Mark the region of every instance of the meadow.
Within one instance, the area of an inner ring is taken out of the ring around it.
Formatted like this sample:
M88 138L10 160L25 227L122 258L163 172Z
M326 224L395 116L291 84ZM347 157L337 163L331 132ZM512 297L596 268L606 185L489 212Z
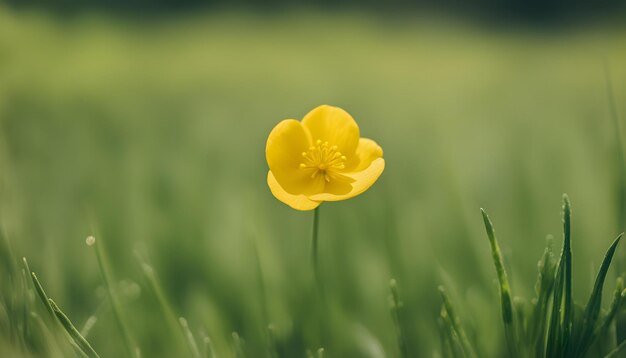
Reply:
M561 196L567 192L572 203L573 298L584 305L608 246L626 228L622 126L611 114L606 68L608 64L617 114L626 119L626 28L602 24L561 28L491 27L437 17L294 11L278 14L224 12L138 18L91 13L61 18L38 12L17 12L0 7L0 228L3 238L0 274L0 357L27 357L11 323L24 312L11 311L28 300L42 317L46 309L32 290L23 297L21 259L25 256L47 293L80 330L92 315L98 318L85 337L102 358L126 355L123 330L141 349L142 357L193 357L177 325L176 317L184 316L200 350L208 336L217 357L300 357L323 346L326 357L401 357L390 299L390 279L395 279L402 310L398 317L412 357L442 356L438 322L442 301L437 287L444 285L479 357L506 357L498 284L480 208L484 208L493 220L514 296L531 297L547 234L552 234L559 253L562 235ZM324 103L340 106L355 116L363 136L375 139L384 151L386 169L376 184L359 198L320 206L319 261L325 296L323 306L315 290L310 263L312 212L298 212L275 200L266 184L265 142L271 129L283 118L299 119L313 107ZM92 234L106 258L125 329L120 328L99 269L96 250L84 242ZM608 309L617 276L626 272L626 249L618 247L607 280L603 308Z

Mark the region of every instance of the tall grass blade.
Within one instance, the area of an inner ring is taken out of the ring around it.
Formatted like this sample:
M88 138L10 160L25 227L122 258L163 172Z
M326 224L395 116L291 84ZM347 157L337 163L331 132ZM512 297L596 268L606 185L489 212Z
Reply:
M497 273L500 290L502 313L502 317L504 325L505 336L511 357L515 357L519 351L517 346L513 316L513 309L511 297L510 287L506 271L504 265L501 252L495 235L495 231L492 223L487 213L481 208L482 216L489 240L493 260Z
M563 219L564 241L563 249L564 267L564 295L562 325L563 327L561 339L562 352L569 354L570 341L572 333L573 311L572 286L572 259L571 236L571 206L567 194L563 194Z
M546 248L542 257L538 265L538 278L536 286L536 302L531 319L531 323L528 334L529 341L534 346L533 350L536 357L541 357L544 353L546 341L546 326L549 317L550 299L553 293L554 285L554 277L556 269L556 264L553 251L553 236L548 236L546 240Z
M595 329L598 318L600 313L602 297L602 291L606 277L609 268L618 244L623 234L620 234L613 242L606 253L595 281L593 291L585 308L582 325L582 332L578 342L578 356L581 356L587 349L590 344L590 340Z
M618 177L616 182L617 186L618 198L617 223L619 223L618 231L625 231L624 222L626 219L626 149L623 137L623 124L618 112L609 62L605 59L604 64L604 68L606 91L610 115L614 125L615 141L617 160L616 166L618 169ZM616 334L618 341L626 339L626 313L622 312L617 316ZM617 267L619 272L623 272L626 259L622 253L617 260Z
M626 297L626 289L624 289L624 281L620 276L617 280L617 284L610 307L602 322L596 329L591 342L590 341L590 345L594 344L597 339L608 334L611 323L615 320L623 302Z
M563 198L563 218L564 238L563 245L557 268L550 323L546 348L546 357L562 357L566 355L571 334L572 328L572 304L571 291L572 287L571 266L571 234L570 230L571 218L571 210L568 197L564 193Z

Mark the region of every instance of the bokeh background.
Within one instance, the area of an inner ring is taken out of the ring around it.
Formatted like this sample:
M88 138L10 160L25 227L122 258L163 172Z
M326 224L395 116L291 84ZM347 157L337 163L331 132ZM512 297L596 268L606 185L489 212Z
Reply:
M203 330L210 336L220 357L234 355L232 331L244 338L249 358L267 356L267 324L275 325L280 356L303 357L306 350L325 346L328 357L393 357L398 355L393 322L389 313L389 279L396 278L405 307L402 321L410 335L409 347L416 356L436 356L439 349L437 324L440 302L436 286L444 284L453 291L462 319L471 329L483 356L503 355L497 285L479 209L483 206L493 218L516 295L530 297L547 233L561 238L560 199L565 191L573 201L574 297L584 303L605 249L624 227L622 129L611 116L607 86L608 67L619 115L626 116L626 13L623 1L458 1L410 3L406 1L336 3L155 1L60 1L11 1L0 4L0 222L17 256L26 256L50 294L78 326L101 307L89 339L104 358L123 355L122 339L106 304L95 256L84 240L93 233L107 250L132 330L146 357L182 357L161 317L156 299L147 288L133 252L138 251L152 263L177 314L187 317L193 332ZM312 212L296 212L273 198L266 184L265 139L274 125L284 118L299 118L322 102L343 107L357 119L363 136L375 139L385 151L386 171L367 193L346 202L323 204L320 215L320 264L329 304L320 317L309 264ZM623 248L616 267L626 267Z

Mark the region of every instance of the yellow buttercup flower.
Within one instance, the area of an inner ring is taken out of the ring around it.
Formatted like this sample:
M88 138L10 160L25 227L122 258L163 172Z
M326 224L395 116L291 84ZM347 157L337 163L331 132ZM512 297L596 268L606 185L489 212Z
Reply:
M337 201L351 198L364 192L376 181L384 169L383 151L372 139L360 138L359 127L351 116L341 108L323 105L312 110L300 121L290 119L282 120L271 132L266 143L266 157L269 168L267 180L272 194L282 202L297 210L313 210L325 201Z

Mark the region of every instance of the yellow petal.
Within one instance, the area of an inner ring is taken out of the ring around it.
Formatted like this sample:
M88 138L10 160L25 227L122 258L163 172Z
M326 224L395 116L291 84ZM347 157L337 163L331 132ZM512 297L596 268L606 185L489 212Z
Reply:
M269 136L266 145L266 159L269 167L279 183L288 191L292 193L302 193L305 187L310 186L310 178L299 166L302 161L302 152L307 151L310 144L309 137L300 122L292 119L288 119L282 121L274 127Z
M305 211L314 209L320 205L320 202L309 199L306 195L302 194L292 194L286 191L276 180L276 179L270 170L269 170L267 179L270 189L273 195L282 202L291 207L297 210Z
M364 192L374 184L383 171L385 166L385 162L383 158L378 158L373 160L369 166L363 170L355 172L343 173L342 174L351 178L355 181L350 184L352 186L347 192L345 184L341 183L329 183L324 193L316 194L309 196L309 200L320 201L338 201L348 199L358 195ZM334 187L330 185L336 185Z
M360 135L358 126L352 117L347 112L340 108L327 105L321 105L308 113L302 120L302 125L309 131L312 141L320 140L323 142L327 142L332 146L336 145L342 154L349 157L353 154L358 144Z
M345 171L348 172L357 172L366 169L374 160L383 156L383 151L381 147L374 141L370 139L366 138L360 138L359 143L357 147L355 155L347 159Z

